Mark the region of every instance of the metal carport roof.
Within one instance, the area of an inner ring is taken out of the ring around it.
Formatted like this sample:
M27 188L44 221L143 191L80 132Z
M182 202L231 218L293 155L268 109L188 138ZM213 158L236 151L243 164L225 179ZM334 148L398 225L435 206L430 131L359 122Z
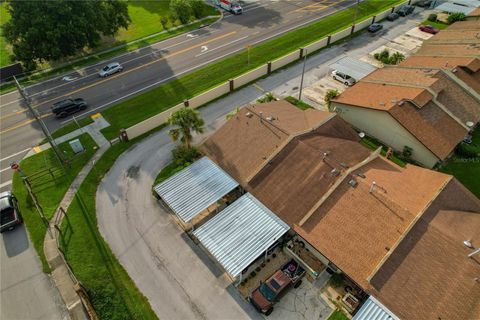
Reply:
M449 2L453 3L454 4L470 7L472 7L477 8L475 7L480 7L480 1L478 0L450 0Z
M203 157L163 182L154 187L155 191L178 216L182 221L186 223L190 221L196 216L237 187L238 183L207 157Z
M357 81L361 79L377 69L376 67L366 62L356 59L349 57L343 57L335 62L329 66L332 69L337 70L342 73L346 74L352 77Z
M472 11L476 9L472 7L461 6L463 5L458 5L451 3L444 3L434 8L437 10L442 11L450 13L460 12L465 14L466 15L470 13Z
M248 193L238 199L192 233L215 258L231 276L236 277L248 266L271 246L284 234L289 230L289 226L286 224L252 195Z
M372 296L370 296L367 300L362 306L360 310L356 313L352 320L399 320L399 318L392 312L381 303Z

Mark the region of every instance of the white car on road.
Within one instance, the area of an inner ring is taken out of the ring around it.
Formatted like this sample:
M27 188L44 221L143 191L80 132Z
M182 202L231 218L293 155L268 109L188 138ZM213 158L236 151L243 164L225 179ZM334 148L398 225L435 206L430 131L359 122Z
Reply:
M107 65L98 72L100 73L98 73L100 77L106 77L115 73L120 72L124 69L123 68L118 62L114 62Z

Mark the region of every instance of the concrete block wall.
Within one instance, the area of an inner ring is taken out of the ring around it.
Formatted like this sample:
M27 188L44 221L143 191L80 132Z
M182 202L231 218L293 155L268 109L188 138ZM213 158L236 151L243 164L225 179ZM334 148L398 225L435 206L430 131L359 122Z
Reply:
M126 129L128 137L132 139L141 135L165 123L170 116L170 114L184 107L184 103L176 105L176 106L156 115L141 122L133 126Z
M280 58L276 60L272 61L272 71L276 70L300 58L300 50L297 50Z
M331 36L331 43L333 43L346 37L351 34L351 27L348 27L348 28L336 33L332 35Z
M381 21L381 20L386 18L391 12L391 8L388 9L383 12L376 15L376 17L375 21Z
M224 83L199 95L189 99L189 107L193 108L197 108L208 102L213 100L229 92L230 90L230 86L228 81Z
M305 45L305 50L306 48L308 54L309 54L326 46L328 42L328 38L324 38L320 40L306 46Z
M355 27L355 32L368 27L371 23L372 21L372 17L370 17L365 20L356 24Z
M268 64L265 64L238 77L233 79L235 88L238 88L248 83L265 75L268 73Z

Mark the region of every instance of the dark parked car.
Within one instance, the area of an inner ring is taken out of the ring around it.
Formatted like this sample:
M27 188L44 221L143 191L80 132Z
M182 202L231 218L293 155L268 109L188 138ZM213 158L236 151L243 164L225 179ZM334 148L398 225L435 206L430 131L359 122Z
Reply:
M415 7L410 5L405 5L401 7L397 12L399 15L404 17L414 12Z
M399 18L399 15L396 13L390 13L387 17L386 19L390 21L393 21Z
M19 210L17 201L13 194L9 191L0 193L0 232L4 232L6 230L12 230L15 226L19 224L23 221Z
M422 0L414 4L417 6L426 8L430 7L430 6L432 2L432 0Z
M422 25L418 27L420 28L419 29L424 32L432 34L437 34L439 31L439 29L432 27L434 26L428 25Z
M383 28L383 25L378 23L374 23L369 26L367 30L369 30L367 31L371 33L375 33L377 32Z
M81 98L76 98L78 99L69 99L63 100L54 104L52 108L52 112L54 113L56 117L62 118L65 117L70 114L83 110L85 110L88 106L85 100Z

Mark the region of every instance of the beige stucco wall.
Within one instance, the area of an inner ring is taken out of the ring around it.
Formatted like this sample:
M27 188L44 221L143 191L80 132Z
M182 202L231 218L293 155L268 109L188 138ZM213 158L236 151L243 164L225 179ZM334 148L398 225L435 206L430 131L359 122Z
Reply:
M282 57L278 59L273 61L272 64L271 70L273 71L278 69L294 61L299 59L300 55L299 50L297 50L293 52Z
M128 137L132 139L141 135L142 134L147 132L165 123L172 113L184 107L183 103L176 106L156 115L145 120L133 126L126 129Z
M405 145L413 148L413 153L412 158L427 167L431 168L440 160L409 132L387 113L388 112L364 108L350 106L332 102L332 107L336 107L336 112L346 121L356 128L377 139L387 145L398 151L402 151Z
M331 36L331 43L333 43L341 39L342 39L351 34L351 26L343 30L336 33L332 35Z
M376 19L375 19L377 22L387 17L391 12L391 8L388 9L383 12L376 15Z
M355 27L355 32L365 28L369 26L370 25L372 21L372 17L370 17L365 20L356 24Z
M229 82L226 82L205 92L190 99L189 100L189 106L192 108L196 108L217 98L229 92L229 88L230 88Z
M312 43L304 47L306 48L308 54L309 54L326 46L328 42L328 38L324 38L320 40Z
M269 65L265 64L240 76L236 78L234 78L234 83L235 89L236 89L250 82L267 74L268 70L268 66Z

